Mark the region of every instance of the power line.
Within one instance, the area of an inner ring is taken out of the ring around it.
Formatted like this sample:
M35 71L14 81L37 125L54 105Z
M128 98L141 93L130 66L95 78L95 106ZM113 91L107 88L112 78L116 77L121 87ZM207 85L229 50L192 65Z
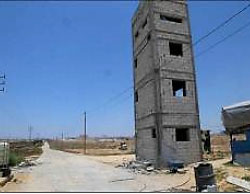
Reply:
M226 20L211 30L206 34L193 43L192 46L195 46L213 34L221 28L223 27L239 15L245 11L250 7L250 2L249 4L236 13L234 14ZM89 110L88 112L92 113L111 103L112 102L129 91L134 87L132 86L130 86L120 93L106 101L105 103L96 108ZM202 55L215 47L226 40L238 33L244 29L250 24L247 24L247 26L244 26L239 29L228 36L217 42L204 51L195 56L196 57L198 57ZM174 61L172 58L168 63L168 64ZM187 51L189 49L185 49L183 52Z
M198 44L211 35L224 26L236 17L245 11L250 7L250 3L242 9L236 13L234 14L226 20L214 28L209 32L205 35L200 38L196 41L195 42L193 45L194 46Z
M86 154L87 146L87 133L86 118L87 120L86 116L86 112L84 112L84 138L83 136L84 140L84 154ZM132 94L131 94L118 103L114 104L114 105L109 107L109 110L117 106L117 105L121 105L122 104L128 100L132 97Z
M218 30L224 26L235 18L239 15L245 11L250 7L250 3L242 9L236 13L234 14L226 20L214 28L206 34L204 35L192 44L193 47L197 45L207 38L211 35L215 33ZM167 63L170 64L175 60L173 58ZM188 50L189 50L189 48L185 48L187 49L183 50L183 54L184 53Z
M86 112L91 113L92 113L100 109L114 101L119 98L123 95L130 91L133 87L134 86L131 86L127 88L115 96L114 96L109 99L104 103L96 108L92 109Z
M213 49L217 46L230 38L234 36L245 29L250 26L250 20L249 22L239 28L235 31L231 33L225 37L218 41L213 44L203 51L202 51L193 57L196 58L197 58L201 56L209 51ZM193 60L191 59L193 58L186 60L186 62L189 61ZM170 60L169 64L171 62Z
M203 51L199 53L195 56L196 58L199 57L205 53L209 51L217 46L228 39L242 31L249 26L250 26L250 22L248 22L248 23L242 26L232 33L220 40L215 43Z
M130 95L125 98L124 98L120 101L119 102L114 104L114 105L110 107L108 108L112 108L116 107L116 106L121 104L125 102L131 98L133 96L132 93Z
M108 110L110 110L124 103L130 99L131 99L132 96L133 98L133 94L132 93L127 96L118 100L114 103L110 105L109 104Z

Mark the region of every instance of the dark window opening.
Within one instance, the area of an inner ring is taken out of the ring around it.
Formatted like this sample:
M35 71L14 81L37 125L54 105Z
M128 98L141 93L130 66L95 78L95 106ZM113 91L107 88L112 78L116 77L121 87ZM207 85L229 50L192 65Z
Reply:
M189 129L187 128L176 128L176 141L189 141L190 140L189 133Z
M152 138L156 138L157 137L156 133L156 129L154 127L152 130Z
M135 95L135 101L138 102L138 92L136 90Z
M151 37L150 33L147 37L147 41L150 41Z
M172 80L173 96L182 97L186 96L186 85L185 81L176 80Z
M177 23L182 23L182 19L180 18L171 17L163 15L160 15L160 19L164 21L167 21Z
M142 26L142 28L146 28L145 27L147 24L147 19L146 19Z
M175 43L169 42L170 55L179 56L183 56L183 51L182 44L178 43Z
M139 32L137 31L135 34L135 38L137 38L139 36Z
M137 58L136 60L135 58L134 63L135 68L137 68Z

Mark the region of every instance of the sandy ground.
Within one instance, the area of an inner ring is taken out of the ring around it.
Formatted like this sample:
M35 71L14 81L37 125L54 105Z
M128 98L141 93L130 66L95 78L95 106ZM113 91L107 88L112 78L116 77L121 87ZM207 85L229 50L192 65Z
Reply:
M116 191L117 192L142 192L169 191L168 189L174 188L178 191L186 190L187 191L195 191L194 163L185 168L186 172L182 174L178 173L177 174L161 173L160 174L152 173L150 175L136 174L124 168L116 168L116 166L129 161L135 160L135 156L132 154L107 156L86 156L79 154L74 154L50 149L47 143L43 148L44 151L42 155L38 160L39 165L33 167L20 169L16 171L13 181L9 183L0 190L4 192L64 192L62 191L70 192L74 191L87 192L105 191L110 192ZM229 157L224 159L209 161L212 163L216 177L219 191L237 191L236 187L230 184L226 183L225 178L230 175L241 178L244 176L250 176L250 169L238 166L224 165L230 161Z
M94 156L105 156L120 155L124 155L133 153L135 153L130 150L120 150L117 148L115 149L87 149L87 155ZM82 149L65 149L62 151L65 151L71 153L80 154L84 154L84 150Z
M97 161L103 163L114 166L115 167L119 165L123 164L123 162L135 161L135 155L133 154L125 154L123 155L118 155L102 156L88 156L89 159Z
M229 176L233 176L239 178L247 177L250 178L250 168L234 165L228 164L230 160L229 158L221 160L213 161L214 169L214 171L216 175L217 181L217 185L219 189L219 191L224 192L234 192L239 191L240 188L234 185L230 184L226 182L226 178Z
M49 149L48 143L43 148L44 152L38 160L39 165L30 168L26 168L22 173L19 172L15 174L15 179L0 190L3 192L78 192L95 192L100 191L105 192L127 192L154 191L164 191L173 187L180 189L185 188L193 188L194 182L192 172L183 174L157 174L148 175L136 174L128 171L127 169L117 168L110 164L105 164L96 157L86 156L63 152ZM113 160L109 156L109 160Z
M229 176L234 176L240 178L244 177L245 176L250 176L250 168L245 168L240 166L230 165L226 165L229 163L230 159L229 157L227 158L217 160L209 161L213 166L214 172L216 176L217 186L219 191L222 192L231 192L238 191L239 188L226 182L226 178ZM110 165L114 166L114 167L118 165L128 161L135 160L135 155L130 154L132 155L109 156L94 156L88 157L93 160L94 160ZM191 179L187 179L187 183L183 182L184 184L179 188L184 189L185 189L193 191L195 190L195 180L194 173L193 169L194 165L193 163L185 168L186 172L185 176L190 178ZM173 179L178 179L180 176L177 174L167 175L163 174L165 175L153 175L155 176L150 175L150 177L153 177L154 181L156 180L162 182L166 182Z

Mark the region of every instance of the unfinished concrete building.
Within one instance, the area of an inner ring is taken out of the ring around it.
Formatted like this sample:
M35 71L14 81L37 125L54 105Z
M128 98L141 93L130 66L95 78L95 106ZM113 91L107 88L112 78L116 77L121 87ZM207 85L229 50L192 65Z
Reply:
M133 57L135 104L135 116L136 156L138 160L150 160L158 166L166 166L175 161L183 161L185 164L200 161L202 156L201 148L199 114L196 87L196 81L189 21L187 5L186 1L162 1L140 1L139 5L132 19L133 47Z

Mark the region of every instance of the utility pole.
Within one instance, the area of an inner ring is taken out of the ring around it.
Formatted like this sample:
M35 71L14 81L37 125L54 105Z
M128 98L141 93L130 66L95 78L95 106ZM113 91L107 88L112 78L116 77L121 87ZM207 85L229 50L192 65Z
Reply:
M63 150L64 144L64 134L62 130L61 139L62 137L61 144L61 150Z
M84 153L86 156L86 151L87 147L86 149L87 143L87 129L86 124L87 120L86 116L87 118L86 112L85 110L84 115Z
M31 126L28 127L29 135L29 141L31 141L32 137L32 135L33 127Z

